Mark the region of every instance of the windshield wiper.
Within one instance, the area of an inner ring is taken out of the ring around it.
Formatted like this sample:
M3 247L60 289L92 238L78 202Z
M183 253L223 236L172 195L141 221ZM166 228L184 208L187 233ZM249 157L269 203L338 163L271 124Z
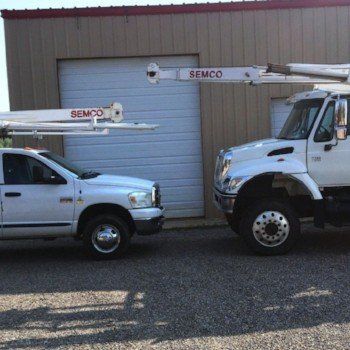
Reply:
M89 170L91 171L87 171L83 173L80 177L82 179L87 179L94 178L102 174L99 173L94 171Z

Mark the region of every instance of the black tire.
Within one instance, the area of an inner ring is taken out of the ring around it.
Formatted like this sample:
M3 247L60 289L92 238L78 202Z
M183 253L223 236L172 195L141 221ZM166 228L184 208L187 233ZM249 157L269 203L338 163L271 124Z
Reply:
M226 218L227 221L229 225L233 231L234 232L238 235L240 236L240 220L241 218L237 216L239 215L229 214L225 214Z
M131 234L128 226L125 221L117 216L109 214L102 214L104 215L99 215L90 219L85 226L83 232L83 241L88 253L92 256L97 259L111 259L119 257L123 255L127 250L130 244ZM107 229L113 233L118 233L117 235L119 242L115 244L116 247L112 246L111 248L102 247L101 246L99 250L97 247L99 243L96 239L94 241L95 233L101 227L102 227L100 232Z
M240 224L240 229L241 235L247 244L254 252L265 255L277 255L287 253L294 245L300 234L300 222L293 208L286 202L273 199L266 199L255 203L245 211ZM276 212L282 214L276 219ZM253 226L258 229L254 232Z

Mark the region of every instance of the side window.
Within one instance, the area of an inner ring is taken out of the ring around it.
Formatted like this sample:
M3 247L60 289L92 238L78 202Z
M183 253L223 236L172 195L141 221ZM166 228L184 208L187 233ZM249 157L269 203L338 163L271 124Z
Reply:
M28 168L25 156L17 154L3 154L3 162L4 180L5 184L11 184L9 185L18 184L30 184L32 181L31 175Z
M320 125L319 125L314 138L315 142L325 142L329 141L333 139L334 131L334 116L335 102L331 101L326 108L322 119Z
M33 185L34 184L43 184L48 183L52 176L57 176L57 173L53 171L53 170L34 158L30 157L26 157L29 170Z
M60 177L57 173L48 167L44 164L34 158L28 156L17 154L4 154L3 157L4 183L12 185L17 184L47 184L52 177Z

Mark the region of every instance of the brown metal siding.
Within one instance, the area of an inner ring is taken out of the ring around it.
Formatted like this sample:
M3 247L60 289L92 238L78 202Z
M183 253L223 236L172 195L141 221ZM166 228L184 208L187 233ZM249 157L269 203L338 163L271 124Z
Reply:
M349 61L350 50L348 37L349 29L349 7L339 7L254 11L153 15L145 15L126 17L96 17L29 19L5 19L6 41L11 110L59 107L59 92L57 78L57 59L189 54L199 53L200 66L236 66L258 64L262 65L269 61L278 63L297 62L335 63ZM271 97L285 97L301 87L277 86L246 87L242 86L203 84L201 86L201 103L206 212L207 217L217 216L217 212L211 204L211 186L216 154L222 148L270 136L269 102ZM61 138L50 138L40 143L57 152L63 153ZM30 138L16 138L16 145L29 145L36 144Z

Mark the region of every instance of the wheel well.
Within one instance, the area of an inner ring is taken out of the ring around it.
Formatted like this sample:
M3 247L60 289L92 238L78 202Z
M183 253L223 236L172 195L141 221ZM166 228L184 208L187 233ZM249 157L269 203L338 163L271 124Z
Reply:
M78 230L77 228L78 235L81 235L85 226L89 219L98 215L105 214L111 214L116 215L125 220L130 230L130 233L133 234L135 230L134 222L128 210L116 204L105 203L98 204L92 205L84 209L84 210L80 215L78 222Z
M312 197L305 185L290 176L278 173L274 173L270 174L264 174L257 176L250 180L240 189L236 203L235 208L238 212L242 212L242 210L254 202L258 199L272 198L279 199L288 200L298 214L299 217L304 217L313 216L313 206Z

